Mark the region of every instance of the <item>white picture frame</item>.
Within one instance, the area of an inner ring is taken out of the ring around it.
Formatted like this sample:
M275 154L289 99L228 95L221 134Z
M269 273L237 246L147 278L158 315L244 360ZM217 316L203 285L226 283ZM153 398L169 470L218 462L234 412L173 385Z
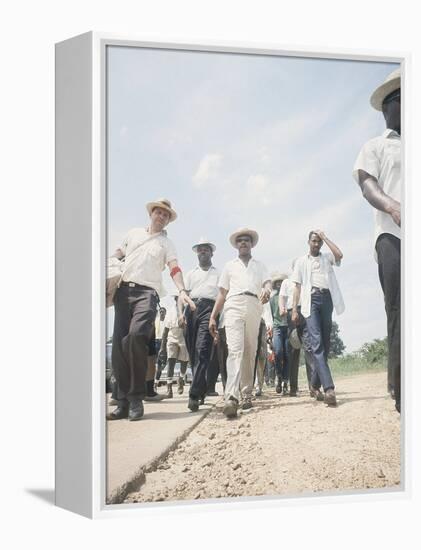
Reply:
M106 82L106 50L108 46L118 46L235 53L344 59L400 63L402 68L403 91L407 89L408 68L410 59L407 53L385 54L381 52L339 51L335 49L321 51L266 45L215 42L199 43L154 42L110 34L90 32L56 44L56 505L91 518L107 517L124 513L139 513L141 506L106 504L105 491L106 468L105 405L105 352L106 330L105 303L106 227L106 115L105 104ZM400 498L407 493L410 471L408 466L409 444L406 418L408 401L404 401L402 416L402 460L401 485L398 492L387 491L387 498ZM327 500L352 499L358 500L378 498L376 494L359 493L337 496L318 496L313 498ZM409 385L410 374L406 368L403 375L404 396ZM247 506L247 502L224 502L229 507ZM404 145L404 182L408 164L407 150ZM279 505L281 498L265 500L268 505ZM78 343L69 354L69 338ZM202 506L219 507L219 503L201 503ZM402 284L403 302L406 303L405 284ZM179 502L176 506L191 506L195 504ZM408 116L404 105L403 126ZM76 386L79 391L76 399L73 390ZM405 243L403 254L405 266Z

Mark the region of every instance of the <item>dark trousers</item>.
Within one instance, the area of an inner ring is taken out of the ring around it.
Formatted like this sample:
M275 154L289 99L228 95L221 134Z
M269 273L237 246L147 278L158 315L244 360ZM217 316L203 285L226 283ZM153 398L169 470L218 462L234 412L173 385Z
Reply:
M220 370L219 367L219 360L218 355L217 344L213 343L211 351L211 355L209 365L207 372L207 391L215 391L215 388Z
M193 376L189 394L191 398L200 399L206 395L207 389L207 373L209 366L213 342L213 339L209 331L209 321L215 301L206 299L201 299L196 301L196 310L192 312L188 306L185 313L186 321L186 329L185 338L190 360Z
M400 319L400 239L390 234L381 234L377 240L376 245L376 249L378 256L378 269L380 281L383 290L387 320L388 360L388 390L394 389L396 403L400 408L401 378Z
M266 326L264 322L261 322L260 324L258 336L258 340L256 352L254 371L254 375L253 379L255 384L256 378L259 358L264 356L266 358L267 355L266 350L267 345L266 340Z
M306 371L308 385L310 388L313 369L313 365L311 349L310 339L305 319L302 315L298 307L299 317L299 321L296 326L292 321L291 316L292 310L288 310L288 338L294 328L296 328L299 336L302 342L302 350L304 351ZM290 383L290 392L298 392L298 375L299 373L300 349L296 349L288 343L289 351Z
M288 336L288 325L283 326L274 326L272 339L275 358L275 367L278 380L278 384L282 381L287 382L289 379Z
M158 296L153 288L136 286L137 287L121 286L116 292L114 301L115 311L112 352L112 363L117 385L117 399L122 400L128 400L142 398L145 393L146 372L148 363L149 347L153 331L158 301Z
M227 370L226 365L228 354L228 347L227 345L225 328L218 328L218 343L216 349L218 359L219 369L224 390L226 385L227 379Z
M314 369L311 381L311 385L316 388L322 386L325 391L329 389L334 389L334 385L327 359L330 347L330 338L332 323L332 319L333 305L331 296L329 291L314 290L311 296L311 311L310 316L306 320L307 327L309 335L313 361Z

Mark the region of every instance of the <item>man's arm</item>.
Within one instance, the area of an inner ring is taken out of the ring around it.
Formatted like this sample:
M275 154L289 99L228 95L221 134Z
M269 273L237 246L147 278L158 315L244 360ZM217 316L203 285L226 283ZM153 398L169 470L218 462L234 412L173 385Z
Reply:
M193 312L196 308L196 307L193 301L189 297L185 288L184 282L181 270L179 269L172 277L175 285L180 293L179 299L181 299L183 305L188 304L190 307ZM175 268L179 268L177 260L172 260L167 264L170 272Z
M261 303L264 304L268 302L269 301L272 288L271 281L269 280L264 282L261 293L259 298Z
M220 286L217 298L210 317L209 326L209 330L213 338L216 338L218 330L217 321L216 323L216 318L221 311L225 302L228 290L221 287Z
M160 349L158 353L158 357L161 358L162 358L166 357L166 353L167 341L169 332L169 328L164 328L164 329L161 341Z
M336 262L338 262L343 259L343 254L337 245L334 243L329 239L327 237L323 231L319 230L316 231L323 242L325 242L333 254Z
M118 260L122 260L125 256L125 255L121 249L119 248L117 248L113 255L110 257L114 257L118 259Z
M291 318L292 322L296 324L299 320L298 310L297 310L300 300L301 288L301 284L295 282L295 286L293 296L293 305L292 309Z
M401 223L401 214L400 203L388 195L383 191L378 183L377 179L372 176L363 170L359 169L358 172L358 182L362 191L363 197L368 201L370 205L377 209L390 215L395 223L400 227Z
M287 297L281 294L279 294L278 301L279 312L280 316L284 315L287 311L286 304L287 306Z

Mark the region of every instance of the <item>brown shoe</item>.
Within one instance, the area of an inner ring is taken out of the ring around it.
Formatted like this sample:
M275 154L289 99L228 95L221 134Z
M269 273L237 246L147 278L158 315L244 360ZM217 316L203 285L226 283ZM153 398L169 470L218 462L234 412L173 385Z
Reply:
M325 391L324 402L329 406L336 406L337 404L335 392L333 389L329 389Z
M184 379L181 377L179 377L178 380L178 386L177 391L179 395L183 394L184 390Z
M172 383L167 383L167 392L165 397L168 398L173 398L173 396Z
M314 398L318 401L324 401L324 397L322 392L321 392L319 388L316 388L312 386L310 386L310 396Z

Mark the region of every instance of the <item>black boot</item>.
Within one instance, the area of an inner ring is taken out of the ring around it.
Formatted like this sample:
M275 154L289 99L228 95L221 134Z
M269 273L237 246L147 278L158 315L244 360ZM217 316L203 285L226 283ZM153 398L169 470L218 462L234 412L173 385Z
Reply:
M119 400L117 408L107 415L107 419L110 420L115 420L124 419L128 417L129 406L128 405L127 401L123 400Z
M144 412L143 403L141 399L131 399L129 405L128 417L130 421L135 421L140 420L143 416Z

